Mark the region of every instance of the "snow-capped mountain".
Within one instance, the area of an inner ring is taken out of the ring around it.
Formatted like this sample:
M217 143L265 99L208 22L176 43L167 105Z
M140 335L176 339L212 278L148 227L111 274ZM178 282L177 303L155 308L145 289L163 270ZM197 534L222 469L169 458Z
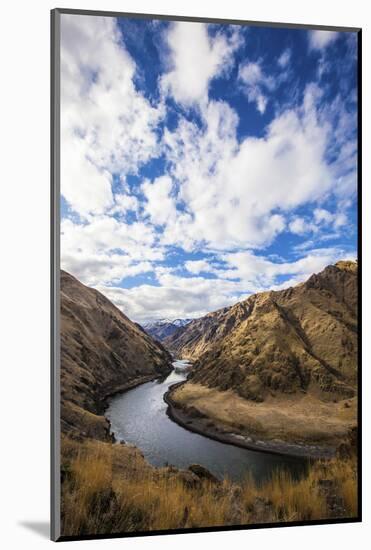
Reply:
M172 335L179 329L187 325L193 319L170 319L166 318L153 321L142 324L145 331L158 340L162 340L168 336Z

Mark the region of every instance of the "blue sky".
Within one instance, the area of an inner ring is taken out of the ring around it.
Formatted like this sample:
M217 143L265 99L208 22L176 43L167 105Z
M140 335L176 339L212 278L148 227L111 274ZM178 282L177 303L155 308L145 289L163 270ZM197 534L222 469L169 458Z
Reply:
M268 28L234 25L155 21L71 15L62 15L61 58L61 266L89 285L99 289L131 318L139 322L166 317L196 317L233 303L259 291L284 288L298 283L339 259L356 257L357 224L356 215L357 145L357 38L355 33Z

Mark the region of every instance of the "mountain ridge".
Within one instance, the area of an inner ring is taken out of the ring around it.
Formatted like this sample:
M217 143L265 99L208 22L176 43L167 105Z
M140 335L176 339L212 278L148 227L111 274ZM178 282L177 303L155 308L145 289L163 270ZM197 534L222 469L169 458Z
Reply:
M357 307L356 285L357 281L357 263L341 261L332 266L328 266L319 274L314 274L305 282L281 291L267 291L253 295L245 300L227 308L220 309L190 323L185 327L164 340L164 344L174 353L202 364L209 360L219 360L220 355L226 355L226 350L221 348L221 343L239 328L239 337L247 339L250 328L259 333L259 326L249 327L253 317L275 326L275 348L280 349L280 331L290 330L293 339L300 343L302 350L320 364L323 369L340 378L349 378L350 361L355 359L357 327L356 311ZM319 334L315 334L315 329L322 330L318 325L312 326L317 314L340 335L340 343L332 338L333 353L329 354L324 348L323 338ZM340 366L336 354L338 346L342 347L342 337L345 345L351 348L347 354L343 349L343 359ZM251 355L260 355L259 350L251 349L257 339L250 343ZM245 342L237 342L237 335L232 343L244 347ZM197 378L199 374L192 374Z
M313 275L305 282L284 290L259 293L230 307L210 314L189 324L184 330L165 340L165 344L175 354L193 360L194 366L186 382L171 393L170 397L174 407L180 407L186 417L189 411L198 418L192 421L194 425L204 420L219 426L220 430L232 430L246 437L255 433L266 439L275 437L292 442L333 441L345 436L348 430L356 425L357 361L357 277L358 267L356 262L344 261L326 267L322 272Z
M184 327L193 320L188 318L182 319L180 318L172 319L166 318L148 322L141 325L146 332L159 341L163 341L166 337L170 336L175 333L179 329Z
M276 402L277 415L281 414L282 401L293 404L307 401L328 408L327 414L331 415L331 403L342 403L354 413L357 382L357 262L343 261L326 267L322 272L313 275L305 282L285 290L265 292L253 295L229 308L219 310L193 322L164 342L172 352L194 361L194 366L185 384L172 395L173 402L183 407L200 405L204 413L213 407L209 403L214 402L213 414L218 416L217 401L221 407L222 397L228 392L242 410L244 403L262 404L274 412ZM286 422L291 422L288 408Z
M171 369L171 356L160 343L155 341L127 317L101 293L84 285L66 271L61 271L61 431L76 437L86 436L104 440L108 437L108 423L102 414L103 404L106 397L115 392L127 389L140 383L168 373Z

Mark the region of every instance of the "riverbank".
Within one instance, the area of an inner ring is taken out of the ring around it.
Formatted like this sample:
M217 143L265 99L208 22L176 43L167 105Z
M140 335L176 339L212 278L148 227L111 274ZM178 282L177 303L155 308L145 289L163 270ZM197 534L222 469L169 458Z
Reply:
M348 434L352 427L352 421L355 403L348 404L349 400L339 406L343 414L348 416L349 422L339 426L332 425L333 434L326 439L326 432L329 422L326 418L322 422L318 405L303 400L301 411L295 411L296 402L290 401L282 404L282 412L270 404L250 404L229 392L221 392L190 383L181 382L172 386L164 397L168 407L167 414L175 422L187 429L215 440L252 450L296 457L306 457L312 459L328 459L335 456L338 446L347 439ZM312 429L311 424L310 406L317 406L317 418L319 425ZM271 433L259 421L262 417L272 426ZM333 405L323 405L323 416L328 408ZM291 418L285 415L285 408L289 410ZM286 421L287 427L284 433L282 426ZM295 436L304 440L299 442L295 440Z
M172 420L166 412L167 406L163 397L171 386L185 379L186 374L183 369L179 373L173 372L164 380L150 382L117 396L111 400L105 415L111 423L111 430L117 441L124 441L139 448L148 462L154 466L161 467L170 464L177 468L187 469L190 464L200 464L220 479L228 478L237 482L243 479L250 472L256 481L267 479L275 470L289 470L295 480L307 474L307 460L286 457L270 453L261 454L235 445L231 446L184 428Z
M77 441L64 436L62 443L62 532L64 537L90 534L135 533L150 531L184 530L220 526L252 525L261 523L276 524L337 518L351 519L357 516L357 462L355 453L343 458L338 457L324 461L318 460L309 463L306 475L297 479L284 469L274 470L269 478L260 483L256 481L249 470L239 481L232 481L228 477L217 479L201 467L179 468L172 466L154 467L145 458L140 448L124 443L115 443L88 438ZM114 394L129 390L141 384L139 378L116 390ZM171 386L172 390L181 387L182 382ZM239 440L232 445L242 446ZM195 429L187 424L188 431ZM169 407L169 396L165 398Z
M163 375L160 376L156 375L144 375L131 380L123 384L116 386L115 389L106 390L103 394L99 402L97 409L99 415L103 416L107 426L106 429L106 433L113 444L119 442L112 431L111 426L111 422L105 415L106 410L108 409L110 400L116 396L124 393L142 385L146 383L157 379L161 379Z
M113 389L109 389L104 392L100 400L99 406L99 410L100 414L104 414L107 409L110 400L117 395L122 394L126 392L144 384L155 380L159 380L167 376L168 373L164 375L146 375L138 377L127 382L123 384L117 386ZM168 371L171 372L171 370Z

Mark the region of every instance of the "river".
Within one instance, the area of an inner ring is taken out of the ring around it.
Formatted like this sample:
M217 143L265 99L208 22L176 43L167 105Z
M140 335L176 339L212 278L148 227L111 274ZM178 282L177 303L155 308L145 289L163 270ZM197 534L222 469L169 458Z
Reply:
M143 384L133 389L112 398L106 412L106 417L110 420L112 432L117 440L137 446L143 453L148 462L155 466L173 465L180 468L186 468L191 464L200 464L220 478L227 477L233 480L240 480L250 473L258 483L266 479L276 470L288 470L294 478L299 478L306 473L307 461L303 459L253 451L216 441L183 428L170 419L166 413L167 405L164 400L164 395L171 385L186 379L189 366L188 361L174 361L174 369L165 380L157 380Z

